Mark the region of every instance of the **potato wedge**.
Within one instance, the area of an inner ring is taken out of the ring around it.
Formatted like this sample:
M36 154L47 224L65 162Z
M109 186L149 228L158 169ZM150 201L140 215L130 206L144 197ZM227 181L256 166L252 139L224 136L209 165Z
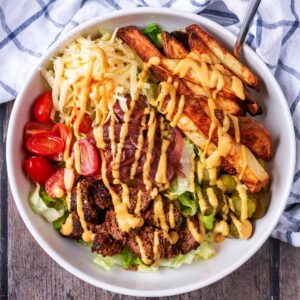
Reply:
M189 34L189 43L191 51L199 55L204 54L205 54L210 57L210 58L214 64L221 64L221 62L215 55L208 47L199 36L192 32L192 33ZM260 104L250 92L248 88L246 87L245 86L244 91L246 98L244 101L240 101L241 106L244 107L247 112L254 116L262 113L262 109ZM224 73L228 76L232 76L234 75L230 70L225 67L224 69Z
M219 109L228 114L237 115L244 115L244 112L242 108L237 101L220 96L222 95L217 95L215 102L218 109ZM184 81L185 85L186 85L194 96L204 96L206 97L206 101L207 103L207 98L211 97L211 93L210 93L205 89L201 87L201 86L189 81L185 80Z
M248 147L255 155L264 159L265 160L270 160L272 157L272 139L270 134L268 130L260 123L252 118L246 117L238 117L238 121L240 133L240 139L241 143ZM222 111L216 110L215 114L222 125L225 117ZM228 132L232 137L235 137L235 133L234 124L230 118L230 126Z
M160 65L158 66L165 68L173 74L175 74L176 67L180 59L170 59L163 56L160 52L149 40L137 27L133 26L128 26L126 27L119 28L117 35L133 49L141 57L143 61L148 62L151 57L156 56L160 58ZM220 93L223 97L231 99L238 99L231 87L231 78L224 76L225 86ZM193 69L190 69L184 77L184 79L191 81L197 84L201 84L201 83L197 74Z
M178 41L189 51L190 51L190 49L188 41L189 37L188 33L181 31L174 31L170 33L172 37L173 37Z
M162 32L162 43L165 55L169 58L178 58L180 59L185 57L188 55L189 51L185 49L185 47L178 41L167 32Z
M129 26L125 27L122 27L118 29L117 36L119 37L125 42L140 56L143 61L148 62L148 60L152 57L156 56L157 57L162 57L162 54L160 52L143 33L135 26Z
M186 57L189 53L177 39L165 31L162 35L163 46L165 54L168 58L182 58ZM243 111L240 105L236 101L229 99L223 97L218 95L215 102L218 108L227 113L234 115L244 115ZM192 82L185 80L183 80L185 84L191 91L193 95L198 96L204 96L208 98L211 97L211 92ZM213 62L213 59L217 64L219 61L214 55L207 47L204 43L202 43L205 48L206 54L210 56ZM196 39L201 39L195 36ZM200 54L205 52L202 51Z
M200 36L207 46L224 65L235 74L244 82L249 86L253 88L259 92L260 82L259 77L257 76L248 68L239 61L230 53L217 41L197 24L194 24L187 27L186 31L190 33L194 33L199 36Z

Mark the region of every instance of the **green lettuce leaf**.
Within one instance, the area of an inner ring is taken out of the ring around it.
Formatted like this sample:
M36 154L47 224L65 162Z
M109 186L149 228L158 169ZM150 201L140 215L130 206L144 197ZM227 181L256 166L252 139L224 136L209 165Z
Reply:
M215 249L207 242L205 240L197 249L193 250L186 254L180 254L175 257L171 259L162 259L158 266L148 266L142 263L141 259L134 254L129 248L125 248L121 254L110 257L103 257L102 255L98 254L94 260L94 264L95 263L106 270L110 270L114 265L118 265L122 266L126 269L135 264L138 268L138 271L143 272L153 272L157 271L159 267L175 268L176 269L180 267L184 264L190 264L194 261L197 261L203 259L208 259L214 256L216 253Z
M61 208L61 209L58 210L53 207L48 207L43 198L41 197L40 192L41 188L39 184L37 183L36 182L36 187L34 191L33 192L29 194L29 202L31 207L34 212L44 217L48 222L52 222L55 221L60 218L64 215L65 210Z
M157 48L162 48L162 41L161 34L162 32L160 28L157 24L153 23L149 25L143 30L143 32L153 43Z
M183 150L181 160L182 171L185 175L185 177L182 177L178 176L176 181L172 184L170 191L175 198L186 192L191 192L190 176L191 164L191 157L194 153L194 146L188 139L184 139Z
M69 215L69 211L65 211L63 216L59 218L53 222L53 226L55 230L60 230L63 224Z
M184 216L192 216L196 214L198 210L198 205L197 200L194 194L189 192L185 192L178 197L178 201L179 203L180 209Z

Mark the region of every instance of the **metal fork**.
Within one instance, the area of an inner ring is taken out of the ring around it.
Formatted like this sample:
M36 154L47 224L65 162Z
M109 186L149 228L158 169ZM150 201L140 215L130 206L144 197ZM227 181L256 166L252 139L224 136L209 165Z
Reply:
M233 50L233 54L236 58L240 58L240 53L244 43L246 37L250 26L256 12L261 1L262 0L250 0L250 2L244 19L241 28L236 42Z

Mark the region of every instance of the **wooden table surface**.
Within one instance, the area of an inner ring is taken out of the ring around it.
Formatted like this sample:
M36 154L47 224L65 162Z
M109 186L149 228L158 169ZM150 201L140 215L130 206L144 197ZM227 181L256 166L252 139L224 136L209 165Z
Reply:
M12 198L7 177L5 153L5 145L8 122L13 103L0 105L0 180L1 184L0 227L1 240L0 249L0 267L1 271L0 286L0 299L7 299L64 299L135 299L135 297L124 296L105 291L94 287L78 279L63 269L44 252L32 237L22 221ZM163 299L241 299L246 300L251 299L285 299L289 300L300 299L300 249L294 248L282 242L270 238L252 258L236 271L222 280L205 288L189 293Z

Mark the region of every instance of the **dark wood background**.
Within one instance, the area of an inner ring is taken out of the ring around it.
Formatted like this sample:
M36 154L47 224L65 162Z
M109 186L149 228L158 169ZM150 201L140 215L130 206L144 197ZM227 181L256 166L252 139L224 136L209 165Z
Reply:
M135 299L135 297L122 296L96 288L78 279L63 269L50 259L47 255L34 240L21 219L13 200L8 183L5 158L5 145L8 122L13 103L0 105L0 180L1 184L0 227L1 238L0 251L0 267L1 271L0 286L0 299L20 299L24 300L43 299L127 299ZM246 300L251 299L285 299L289 300L300 299L300 250L284 243L270 238L256 254L246 263L236 271L222 280L208 287L189 293L168 298L171 299L241 299Z

